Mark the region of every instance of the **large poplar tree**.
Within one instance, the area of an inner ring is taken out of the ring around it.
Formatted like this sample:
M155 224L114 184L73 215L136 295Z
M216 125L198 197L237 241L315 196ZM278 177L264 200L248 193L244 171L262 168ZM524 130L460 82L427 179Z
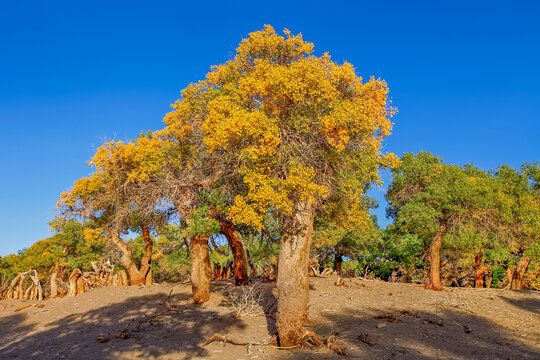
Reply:
M270 25L263 30L255 32L241 42L233 59L214 68L205 79L185 89L181 98L173 105L174 109L165 119L170 132L181 138L198 128L204 132L204 141L208 151L219 156L221 163L220 170L227 172L223 183L236 190L233 205L228 208L227 217L235 223L250 225L259 229L263 227L263 217L269 213L283 217L277 280L278 296L277 328L282 345L297 344L302 337L302 322L308 314L308 263L313 231L314 212L323 199L337 192L347 210L344 222L351 228L361 228L367 225L368 215L362 199L366 183L379 182L378 169L392 166L398 162L394 154L382 155L381 144L392 128L390 118L394 112L389 103L387 85L383 80L372 78L365 82L358 76L350 63L336 64L327 53L320 56L313 55L313 44L302 40L301 35L293 36L285 29L285 36L278 35Z

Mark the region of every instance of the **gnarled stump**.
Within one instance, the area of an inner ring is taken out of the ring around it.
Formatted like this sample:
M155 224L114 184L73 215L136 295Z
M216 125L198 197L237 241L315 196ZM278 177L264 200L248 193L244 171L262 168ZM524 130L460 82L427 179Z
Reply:
M79 290L79 283L78 279L83 276L82 275L82 271L77 268L71 272L71 273L69 277L69 287L68 296L74 296L80 293ZM84 288L83 286L83 290L82 292L84 292Z

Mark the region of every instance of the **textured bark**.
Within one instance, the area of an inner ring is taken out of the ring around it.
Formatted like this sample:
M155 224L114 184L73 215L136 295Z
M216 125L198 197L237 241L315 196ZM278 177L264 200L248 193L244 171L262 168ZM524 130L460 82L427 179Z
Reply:
M511 289L520 290L522 287L522 279L525 273L530 262L530 258L527 256L522 256L519 260L517 264L513 273L511 287Z
M191 251L192 267L191 271L192 291L195 304L200 304L208 301L210 296L210 287L211 271L209 253L208 238L201 236L194 236L190 243Z
M335 270L337 274L341 276L342 274L342 267L343 259L341 254L339 251L334 254L334 272Z
M480 288L484 287L484 275L487 269L483 262L483 254L478 252L475 256L476 271L475 274L475 287Z
M225 265L221 271L221 274L220 279L224 280L225 279L229 278L229 273L234 263L235 262L232 262L228 261Z
M69 287L68 296L74 296L81 292L79 292L78 279L82 276L82 272L77 268L71 272L71 273L68 279L69 283ZM84 288L83 291L84 293Z
M508 282L507 283L504 288L505 289L510 289L510 288L512 284L512 280L515 267L516 266L509 266L506 270L506 278Z
M233 275L235 279L235 285L247 285L248 281L247 268L246 257L243 245L239 237L238 232L235 226L231 222L220 220L221 233L226 237L232 252L234 261Z
M58 294L58 288L56 283L56 279L58 274L58 265L55 265L53 272L51 275L50 282L50 298L56 298Z
M149 229L145 226L141 226L142 234L143 239L145 243L145 251L143 256L141 260L140 271L141 276L144 280L145 284L152 284L152 259L153 241L150 235Z
M141 227L143 231L143 239L145 242L145 251L141 261L140 270L132 259L132 252L128 245L124 243L117 232L113 232L112 237L113 242L120 251L121 255L120 260L121 264L125 267L127 272L129 275L129 279L130 285L151 284L152 279L151 266L151 259L153 242L150 236L148 228L144 227Z
M447 225L445 221L441 221L434 237L430 246L430 281L432 289L438 291L442 290L442 286L440 276L440 250L443 236L447 229Z
M77 294L81 294L85 292L85 285L82 277L79 277L77 280Z
M122 270L118 272L118 274L120 278L120 285L123 286L127 286L129 285L126 271L124 270Z
M277 286L278 292L278 305L276 325L281 346L289 346L298 344L302 335L303 321L307 319L309 296L309 280L308 275L309 255L313 232L314 205L306 199L296 203L293 213L284 219L278 266Z

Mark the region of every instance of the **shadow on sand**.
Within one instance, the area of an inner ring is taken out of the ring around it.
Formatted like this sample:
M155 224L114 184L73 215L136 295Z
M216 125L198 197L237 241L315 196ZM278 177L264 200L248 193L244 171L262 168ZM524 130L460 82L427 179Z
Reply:
M228 329L245 327L242 322L231 314L220 314L215 311L191 304L189 295L184 294L172 295L169 299L169 304L175 304L172 311L167 311L166 296L160 294L154 295L131 297L122 302L104 306L87 312L65 316L37 329L33 325L21 325L26 314L19 313L3 318L0 328L0 359L103 359L154 358L158 357L185 358L204 357L208 355L208 350L201 345L215 332L222 332ZM129 329L134 330L141 319L143 321L138 331L130 331L126 339L117 339L116 335L129 325ZM96 337L105 337L108 341L101 343L97 342ZM38 331L30 336L25 334L30 331Z

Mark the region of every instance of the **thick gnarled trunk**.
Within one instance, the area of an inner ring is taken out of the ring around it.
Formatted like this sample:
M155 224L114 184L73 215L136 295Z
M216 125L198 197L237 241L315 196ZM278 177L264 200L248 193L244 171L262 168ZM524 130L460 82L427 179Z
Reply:
M132 252L129 246L122 240L117 232L112 232L111 237L113 242L120 251L121 255L120 260L121 264L125 267L129 277L130 285L151 284L152 280L151 269L151 260L153 244L149 231L146 227L142 227L143 231L143 238L145 242L145 251L141 261L141 265L139 269L132 258Z
M246 258L245 251L235 226L231 223L227 221L220 220L221 233L226 237L232 252L233 256L234 264L233 275L235 279L235 285L248 285L248 280Z
M283 232L280 243L281 243L278 266L277 287L278 291L277 328L281 347L299 344L302 334L303 322L307 317L309 297L309 280L308 276L309 256L313 232L314 205L309 200L303 200L296 204L293 213L284 219Z
M192 264L191 275L193 299L195 304L200 304L208 301L210 296L210 290L211 270L209 254L208 238L201 236L194 236L190 242L190 249Z
M438 291L442 290L442 286L440 276L440 250L442 243L442 239L447 229L447 225L445 221L441 221L433 239L430 246L430 281L432 289Z
M527 256L522 256L519 260L514 270L511 282L511 289L520 290L522 287L522 279L525 273L530 262L530 258Z

